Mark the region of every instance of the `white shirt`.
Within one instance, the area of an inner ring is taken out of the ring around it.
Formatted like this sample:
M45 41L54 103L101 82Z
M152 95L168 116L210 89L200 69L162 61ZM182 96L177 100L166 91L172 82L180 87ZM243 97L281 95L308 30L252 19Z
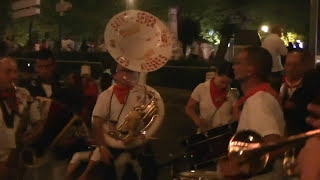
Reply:
M282 110L280 105L278 101L270 94L266 92L261 91L248 98L244 104L240 117L239 123L237 131L248 129L256 132L263 136L275 134L282 136L284 135L285 123Z
M277 34L271 34L263 40L262 45L263 48L267 49L272 56L273 61L272 72L278 72L283 70L283 66L281 62L281 55L283 56L287 54L288 51L284 43Z
M2 162L6 161L12 149L16 148L15 134L17 129L18 129L20 121L20 116L15 114L14 119L14 123L13 128L8 128L5 123L2 110L0 108L0 158L0 162ZM16 93L17 101L18 99L19 114L22 114L24 110L28 104L28 101L31 99L30 94L26 89L22 88L17 88ZM8 107L6 103L5 104L9 113L11 113L11 111Z
M75 43L74 41L70 39L65 39L67 40L62 40L61 42L62 50L65 51L71 51L75 50Z
M227 101L217 110L216 106L213 103L211 98L210 89L210 80L200 84L196 87L191 95L191 98L198 102L199 102L200 110L200 115L207 123L211 124L213 128L227 124L231 122L232 121L233 107L233 106L237 100L237 96L233 93L230 90L227 95Z
M48 84L43 84L42 82L42 86L45 92L46 96L47 97L51 97L52 93L52 86Z
M124 105L119 102L116 96L113 92L113 89L114 85L111 86L111 87L104 91L99 95L98 99L93 111L92 116L93 117L97 116L98 117L105 119L107 121L105 122L110 121L117 123L117 128L124 120L124 118L129 111L133 109L133 108L137 103L144 95L143 89L139 88L138 87L131 90L128 97L127 101ZM110 123L105 123L105 130L108 131L109 129L108 124ZM110 104L110 100L111 98L111 102ZM111 108L109 107L111 104ZM121 113L121 109L123 109L122 111ZM109 111L110 108L110 113Z
M296 87L294 88L290 88L284 83L283 83L280 88L279 96L283 101L284 96L287 95L288 95L288 98L291 98L293 94L297 89Z

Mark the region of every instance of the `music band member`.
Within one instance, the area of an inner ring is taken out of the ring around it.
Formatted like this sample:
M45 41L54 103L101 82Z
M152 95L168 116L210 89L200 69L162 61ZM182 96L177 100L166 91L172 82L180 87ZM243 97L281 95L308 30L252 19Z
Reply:
M237 100L237 96L231 91L230 92L229 86L233 79L234 75L231 63L226 62L218 69L217 76L206 82L199 84L194 90L185 109L187 114L194 122L198 127L200 132L201 132L217 127L230 123L233 119L233 106ZM197 113L198 106L200 110L200 114Z
M25 144L34 148L39 159L49 159L50 163L44 164L46 171L41 171L35 168L29 168L26 172L26 178L39 179L47 178L58 179L64 179L69 160L73 153L82 150L87 146L84 137L78 137L73 135L83 130L73 125L68 132L55 144L54 153L52 153L52 149L48 148L53 141L65 127L75 114L80 113L83 103L83 98L81 88L71 86L65 87L60 81L56 72L56 62L53 53L49 50L44 50L38 51L35 66L35 70L37 74L37 77L31 81L27 88L34 98L41 97L45 97L52 101L49 111L46 118L37 118L32 122L32 126L25 135ZM38 102L34 102L35 105Z
M13 83L14 84L17 80L18 75L17 64L11 57L6 57L0 60L0 137L1 141L0 150L0 179L10 179L10 180L18 178L19 171L12 171L17 169L18 160L16 151L17 147L17 144L21 141L21 137L23 132L23 128L24 124L23 119L25 109L26 109L31 98L29 93L26 89L18 87L14 87Z
M55 97L57 93L61 87L61 85L58 78L56 73L55 72L56 68L56 64L54 56L52 52L48 50L43 50L39 51L37 56L34 68L36 73L37 73L37 77L31 81L29 86L27 88L30 92L33 97L39 96L44 97L49 97L47 98Z
M311 72L314 67L312 61L314 61L310 53L303 51L293 51L288 54L285 65L285 75L283 79L283 83L280 89L280 93L279 95L283 109L286 122L287 129L288 135L293 135L305 132L313 128L305 122L305 118L307 117L309 113L307 109L307 105L315 98L318 93L320 89L318 84L319 80L319 76L312 72Z
M126 115L136 104L144 94L140 87L136 87L132 82L137 82L139 78L139 73L130 70L118 64L114 78L117 83L100 94L92 114L93 132L96 142L97 147L90 159L88 166L81 176L80 179L84 180L89 178L90 174L99 175L107 179L116 179L116 175L120 179L124 176L123 173L131 169L135 171L136 176L140 177L143 179L156 179L157 176L152 155L148 157L143 156L140 150L145 151L145 147L140 147L129 150L124 150L111 148L104 140L104 134L108 132L115 132L115 130L123 121ZM70 164L68 170L68 176L71 177L71 175L79 164L79 161L73 159ZM127 156L131 156L134 160L130 160L130 166L124 167L123 166L127 164L119 161L125 160ZM138 177L132 176L128 179L134 179ZM142 170L138 163L143 167ZM122 164L121 167L116 164Z
M236 64L233 66L236 80L240 81L241 87L245 95L236 103L235 108L239 113L239 123L237 131L239 131L247 129L252 130L258 133L262 136L265 143L276 141L282 136L284 135L285 124L282 110L277 98L277 94L267 82L268 77L271 72L272 62L272 57L268 51L260 47L256 47L252 46L244 49L241 53L239 53L236 59ZM237 176L242 174L241 166L238 160L233 159L219 162L220 170L224 176ZM281 179L281 174L275 163L272 171L251 178L254 179L269 179L272 177L275 179Z

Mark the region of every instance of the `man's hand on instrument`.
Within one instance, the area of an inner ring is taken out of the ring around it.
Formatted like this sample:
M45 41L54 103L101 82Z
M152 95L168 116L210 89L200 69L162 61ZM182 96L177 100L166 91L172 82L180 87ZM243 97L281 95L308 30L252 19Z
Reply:
M204 119L199 117L199 118L196 119L195 122L198 127L201 128L208 129L206 128L211 127Z
M241 166L239 160L234 158L225 158L227 159L223 159L219 160L218 165L218 170L224 177L228 177L239 176L241 173Z
M109 149L102 145L102 146L99 147L99 151L101 156L101 161L107 164L107 165L111 165L112 163L112 161L110 161L114 158L113 157L110 151L109 150Z
M311 113L306 119L306 122L313 126L315 128L319 129L320 127L320 105L314 104L312 103L307 106L308 111Z

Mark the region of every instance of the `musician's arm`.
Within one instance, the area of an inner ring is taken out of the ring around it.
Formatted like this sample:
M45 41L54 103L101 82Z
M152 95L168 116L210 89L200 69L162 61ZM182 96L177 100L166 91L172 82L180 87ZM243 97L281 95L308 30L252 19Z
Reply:
M198 127L206 127L208 126L203 119L201 119L199 115L196 112L196 107L199 103L192 98L190 98L186 107L185 106L185 111L187 115L191 118Z
M103 118L97 116L93 116L93 131L96 143L96 144L99 148L102 160L104 162L109 165L111 164L111 159L113 158L111 153L108 148L107 144L105 143L104 136L104 127L103 129L104 122Z
M269 159L272 160L276 159L283 155L288 149L287 147L283 147L269 153ZM264 143L262 144L267 144L276 142L282 139L280 135L276 134L272 134L264 136L264 139L263 137Z

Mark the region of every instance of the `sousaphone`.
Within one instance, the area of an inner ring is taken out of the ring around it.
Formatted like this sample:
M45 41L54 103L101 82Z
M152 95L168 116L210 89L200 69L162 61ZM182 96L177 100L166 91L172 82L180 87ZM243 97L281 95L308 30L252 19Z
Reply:
M109 52L116 62L128 69L138 72L152 72L164 66L172 55L172 40L170 31L159 19L150 13L138 10L128 10L115 15L107 24L104 36L106 45ZM136 147L144 143L153 136L160 126L164 116L164 103L159 93L151 87L146 85L140 85L133 82L134 85L141 88L145 95L141 99L125 117L125 120L118 127L116 133L105 133L105 142L112 147L117 148L124 148L124 149ZM130 139L130 144L126 142Z

